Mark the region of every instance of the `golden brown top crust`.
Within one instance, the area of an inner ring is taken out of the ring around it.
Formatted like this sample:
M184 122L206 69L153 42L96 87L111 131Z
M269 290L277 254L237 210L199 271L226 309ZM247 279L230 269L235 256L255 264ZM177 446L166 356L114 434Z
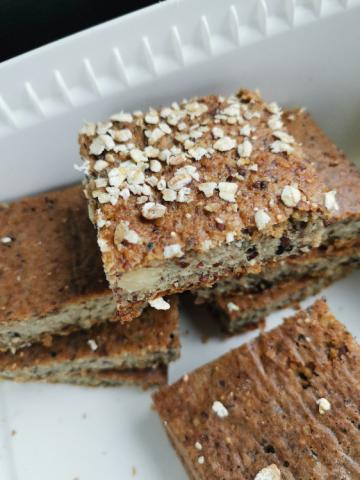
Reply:
M93 226L88 220L87 207L80 185L58 191L29 198L13 203L7 208L0 209L0 322L6 323L25 319L31 317L43 317L70 302L79 302L95 295L109 294L107 283L104 275Z
M86 191L91 207L91 216L98 229L98 238L107 272L111 273L131 270L140 265L145 266L167 258L180 257L188 250L206 251L223 243L240 239L246 234L271 233L278 224L284 224L292 216L303 217L306 212L315 212L331 218L336 198L329 197L327 210L324 206L324 186L319 180L314 167L295 140L287 131L283 122L281 109L275 103L265 104L256 93L241 91L238 95L226 98L214 96L195 99L158 110L153 109L145 115L139 113L114 115L107 123L87 124L82 130L79 138L81 154L85 160L84 167L87 174Z
M135 362L146 358L148 354L166 353L170 350L176 352L179 348L178 328L179 316L176 299L172 298L170 302L172 307L166 311L158 311L151 308L146 309L140 318L126 324L118 322L104 323L94 326L89 329L75 332L65 337L60 335L53 336L50 345L44 345L40 343L36 343L26 348L20 350L14 355L8 352L0 352L0 370L15 370L25 368L69 361L84 360L93 361L106 357L113 358L118 356L127 357Z
M236 478L240 480L253 479L260 470L274 463L280 469L284 480L297 479L328 480L360 478L360 349L351 336L329 311L324 301L317 301L313 307L286 320L282 326L259 337L251 343L232 351L215 361L195 371L173 385L162 389L154 397L156 406L173 440L186 463L191 466L194 478L211 480Z
M331 141L317 124L310 114L302 110L295 110L284 113L284 122L290 134L294 136L297 141L301 143L304 154L315 166L317 173L318 179L324 186L323 190L326 192L336 192L335 199L338 209L332 209L331 221L346 220L351 220L352 217L359 217L360 213L360 170ZM332 197L327 196L327 199L330 203Z

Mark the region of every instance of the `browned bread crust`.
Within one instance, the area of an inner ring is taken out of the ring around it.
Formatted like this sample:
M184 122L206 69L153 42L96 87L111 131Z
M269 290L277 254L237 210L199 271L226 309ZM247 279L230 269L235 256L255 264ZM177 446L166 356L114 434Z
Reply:
M159 296L213 284L220 279L262 264L269 259L289 255L289 241L292 253L298 253L305 244L312 247L344 237L351 238L359 234L360 202L360 174L326 137L307 114L300 111L285 114L281 120L278 106L265 104L258 95L245 91L229 99L211 96L184 103L177 109L153 111L146 115L138 114L131 116L117 115L108 123L87 126L80 135L80 149L88 170L86 193L89 199L90 215L97 228L106 275L115 293L122 320L129 320L138 314L149 300ZM215 189L208 198L202 190L204 182L214 182L219 189L219 182L229 182L236 190L236 196L226 195ZM203 148L207 152L197 161L182 139L184 131L189 138L196 131L195 148ZM163 213L158 219L148 219L143 205L150 201L161 204ZM292 134L295 140L290 140L291 151L275 153L274 146L280 128L286 141L281 143L280 151L288 140L287 134ZM181 174L185 178L188 201L181 201L174 178ZM284 188L291 186L299 197L294 206L283 198ZM158 189L156 182L169 185L175 200L166 200L162 186ZM243 146L238 153L235 145L244 145L245 140L251 143L252 151L249 157L244 156ZM216 143L219 126L231 148ZM153 144L151 134L162 128L167 132ZM137 167L139 187L134 187L134 178L127 170ZM182 151L165 159L164 153L174 146ZM342 221L350 225L348 229L337 227ZM227 108L240 110L240 114L228 113ZM160 153L145 149L150 146L159 149ZM121 141L123 133L132 140ZM183 114L181 122L172 119ZM166 122L175 124L165 127ZM154 164L153 155L158 156Z
M173 443L193 479L200 480L230 479L251 480L262 469L272 464L278 465L284 480L302 479L321 480L355 479L360 477L360 347L330 312L324 301L318 301L312 307L285 320L284 324L251 342L196 370L171 386L162 389L154 395L155 406Z
M0 237L12 239L9 243L0 243L0 263L1 267L0 286L0 323L9 324L23 318L36 317L43 317L63 307L64 304L85 301L91 296L107 293L107 285L97 251L96 239L87 216L86 204L82 198L81 187L76 186L21 200L1 209L0 214Z

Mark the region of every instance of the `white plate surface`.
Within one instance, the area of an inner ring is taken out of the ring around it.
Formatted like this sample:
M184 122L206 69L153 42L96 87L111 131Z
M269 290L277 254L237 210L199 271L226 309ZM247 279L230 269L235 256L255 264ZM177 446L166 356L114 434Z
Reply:
M77 160L76 132L84 119L98 120L117 110L142 108L205 92L229 93L240 86L260 87L267 99L276 99L282 103L306 105L326 131L355 161L360 158L360 28L360 0L223 0L219 2L204 0L173 0L97 27L0 65L0 199L13 198L80 179L72 166ZM187 478L171 447L156 415L151 409L150 392L142 392L134 388L92 389L59 385L20 385L5 383L0 385L0 480L123 480L132 479L157 480L179 480ZM170 381L254 337L256 332L225 340L219 337L215 323L203 310L182 309L182 356L170 369ZM356 335L360 336L360 272L354 274L323 292L336 316ZM290 310L271 315L266 328L273 328ZM214 336L204 344L201 339L210 332Z

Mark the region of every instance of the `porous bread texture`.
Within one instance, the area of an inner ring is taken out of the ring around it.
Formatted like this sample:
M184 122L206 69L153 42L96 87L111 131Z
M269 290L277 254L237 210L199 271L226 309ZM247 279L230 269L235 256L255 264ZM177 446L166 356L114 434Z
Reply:
M279 237L260 237L256 240L244 240L232 243L212 250L210 254L191 252L180 259L164 262L152 267L139 269L125 274L113 280L116 287L114 292L118 310L121 314L121 319L126 320L134 315L134 311L141 311L146 305L148 300L161 295L167 295L175 291L196 290L200 287L210 286L223 278L231 277L253 271L261 272L266 262L275 258L283 258L291 254L301 254L302 249L314 249L321 245L325 246L334 242L339 238L343 240L352 239L358 235L360 228L360 220L351 223L341 222L325 226L321 220L302 222L304 221L289 222L284 230L279 230ZM291 250L283 251L284 238L286 238L287 246L291 245Z
M97 387L114 387L126 385L135 385L147 388L166 384L167 378L167 367L164 365L153 368L128 370L117 369L97 370L87 369L89 370L80 370L76 368L72 371L67 371L63 372L60 366L47 374L39 375L39 373L30 371L26 372L17 372L17 374L6 372L0 375L5 380L13 380L20 383L31 382L54 383L65 383L82 386Z
M30 317L20 320L9 325L0 323L0 351L12 350L21 348L35 342L42 341L46 342L51 335L69 335L72 331L82 329L88 329L95 324L112 320L116 320L116 305L114 301L113 296L110 291L108 293L100 294L92 298L88 298L82 299L78 297L59 308L58 311L50 313L44 317L38 316Z
M198 304L223 295L236 294L259 293L279 283L306 277L318 277L322 275L331 275L337 268L358 268L360 260L360 244L351 242L348 247L345 245L338 248L325 248L317 249L308 254L304 254L300 256L292 256L278 262L269 262L260 273L250 273L222 280L215 284L210 288L199 288L195 293Z
M254 328L260 324L269 315L277 310L283 309L297 304L310 296L315 295L333 283L350 273L352 267L339 267L324 275L304 277L297 280L284 281L258 294L245 293L238 296L234 295L224 296L222 300L213 301L210 305L218 316L225 331L231 335L241 333ZM229 313L229 302L238 307L238 311L233 310Z

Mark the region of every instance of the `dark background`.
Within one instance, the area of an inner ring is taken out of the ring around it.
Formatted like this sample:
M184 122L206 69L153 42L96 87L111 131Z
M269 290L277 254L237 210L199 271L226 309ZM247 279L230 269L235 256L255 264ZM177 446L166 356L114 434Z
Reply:
M120 0L115 1L105 0L0 0L0 62L73 33L114 18L158 2L147 0L124 1Z

